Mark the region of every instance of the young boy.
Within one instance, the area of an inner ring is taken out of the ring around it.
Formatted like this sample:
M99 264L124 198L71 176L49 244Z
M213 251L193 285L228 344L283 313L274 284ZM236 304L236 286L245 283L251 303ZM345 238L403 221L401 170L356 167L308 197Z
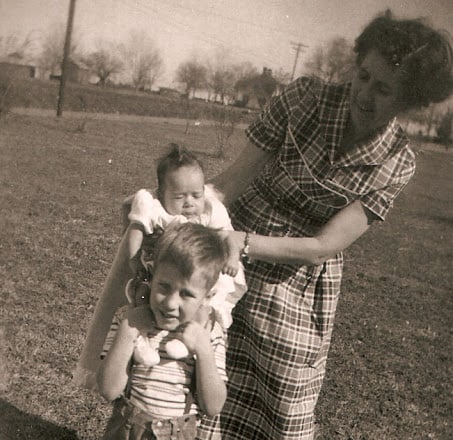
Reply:
M219 324L211 318L209 303L211 289L224 265L227 254L224 242L216 231L199 224L186 223L169 225L157 242L154 257L153 277L151 283L149 304L123 307L116 314L104 346L103 359L97 373L98 388L102 395L110 401L116 400L113 414L103 439L130 439L167 438L184 439L195 438L198 418L202 415L212 416L220 413L226 397L225 350L223 330ZM168 357L164 348L165 342L174 337L180 339L188 349L190 354L187 358L177 360ZM156 365L150 367L142 364L143 345L158 350L159 357Z

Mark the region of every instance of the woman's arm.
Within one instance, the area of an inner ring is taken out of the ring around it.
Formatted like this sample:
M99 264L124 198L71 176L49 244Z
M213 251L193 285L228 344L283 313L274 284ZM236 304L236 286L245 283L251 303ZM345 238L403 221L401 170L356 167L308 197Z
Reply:
M237 198L261 171L266 162L272 157L272 153L266 151L256 146L248 141L246 146L239 155L233 164L232 164L223 172L219 175L215 177L212 181L216 189L220 191L224 196L223 201L227 206Z
M339 212L313 237L271 237L252 234L249 237L249 258L277 263L312 265L319 265L348 247L363 234L367 231L373 219L373 215L357 200ZM244 245L245 233L233 231L229 235L239 249L243 249Z

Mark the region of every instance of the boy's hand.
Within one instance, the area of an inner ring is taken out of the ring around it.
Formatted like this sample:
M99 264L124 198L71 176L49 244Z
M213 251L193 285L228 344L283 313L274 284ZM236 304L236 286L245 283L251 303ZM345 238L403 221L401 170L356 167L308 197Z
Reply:
M191 354L198 354L210 350L211 348L210 334L204 326L199 323L195 321L189 321L189 322L182 324L178 329L176 337L183 342Z

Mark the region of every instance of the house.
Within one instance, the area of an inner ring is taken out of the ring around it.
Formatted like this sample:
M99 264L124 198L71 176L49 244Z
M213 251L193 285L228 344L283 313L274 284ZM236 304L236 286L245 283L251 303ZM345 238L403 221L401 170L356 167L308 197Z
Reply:
M10 78L19 79L27 79L34 78L36 74L36 67L25 62L24 58L20 54L16 53L12 53L7 56L0 59L0 74L6 76Z
M66 77L66 81L81 84L87 84L90 82L91 74L89 68L84 65L84 64L80 62L76 62L72 60L68 60L67 66ZM55 80L59 80L61 77L61 71L56 72L58 73L53 73L49 75L49 79Z

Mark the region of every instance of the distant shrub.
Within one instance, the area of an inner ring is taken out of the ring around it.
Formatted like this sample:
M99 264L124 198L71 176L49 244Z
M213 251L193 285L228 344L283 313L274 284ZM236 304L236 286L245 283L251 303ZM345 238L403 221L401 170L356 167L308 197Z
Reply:
M441 119L437 128L437 133L439 141L443 144L448 145L452 142L453 117L453 110L448 110Z
M0 119L10 110L12 102L12 98L14 86L14 81L12 77L6 73L0 72Z
M101 88L94 85L81 85L68 82L66 86L64 110L92 113L116 113L132 115L165 117L186 119L188 115L186 106L182 103L180 98L166 97L149 93L117 88ZM17 86L14 93L9 101L11 106L50 109L56 109L59 86L59 82L35 79L17 80ZM223 106L190 100L190 118L194 120L207 119L214 120L221 116ZM243 112L238 108L234 108L239 116L239 122L247 123L252 121L254 115Z

